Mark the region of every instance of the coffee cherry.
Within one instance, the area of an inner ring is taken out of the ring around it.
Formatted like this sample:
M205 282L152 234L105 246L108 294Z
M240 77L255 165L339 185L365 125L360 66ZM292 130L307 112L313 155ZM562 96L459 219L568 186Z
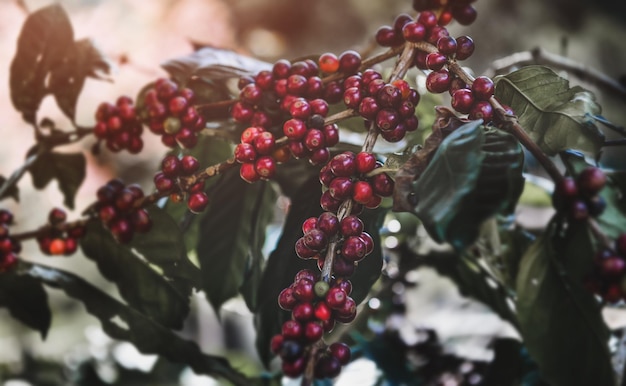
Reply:
M429 91L433 93L442 93L448 90L450 86L452 79L450 74L447 70L443 69L441 70L432 72L427 75L426 86Z
M301 337L303 332L302 325L298 322L294 320L289 320L284 322L282 326L281 333L285 339L293 340L297 340Z
M437 25L437 17L435 13L430 11L425 11L420 13L417 19L417 22L421 23L427 29L431 29Z
M331 74L337 72L339 69L339 60L335 54L329 53L325 53L320 56L318 61L320 70L325 73Z
M264 157L259 157L256 161L254 165L256 173L261 179L267 180L273 178L275 174L276 166L276 162L272 157L268 156L262 156Z
M406 41L415 43L423 41L426 35L426 27L422 24L416 21L412 21L404 25L402 32L403 36Z
M363 232L364 225L361 219L354 215L349 215L343 219L340 223L340 230L342 235L346 237L349 236L358 236Z
M598 193L605 185L607 180L606 176L602 170L598 168L592 167L588 167L581 172L578 176L576 180L577 185L580 193L586 196L592 196Z
M394 184L393 180L385 173L381 173L371 177L370 180L374 193L380 196L384 197L388 197L393 194Z
M615 241L615 248L620 255L622 256L626 256L626 233L622 233Z
M338 58L340 63L339 65L339 69L342 73L346 74L350 74L354 73L358 70L361 65L361 56L357 52L352 50L349 50L342 53Z
M476 9L472 5L468 4L464 6L452 7L452 13L453 17L462 25L468 25L472 23L476 20L477 14Z
M588 219L589 213L587 206L584 201L576 199L572 202L569 208L569 216L572 220L577 221L582 221Z
M303 142L306 148L310 151L314 151L325 147L325 140L323 132L317 129L309 129L305 135Z
M384 47L390 47L398 45L402 43L403 36L398 34L392 27L386 26L382 26L375 32L375 39L378 44Z
M278 297L278 303L281 308L288 311L293 309L298 302L298 301L294 296L292 288L284 288L280 293Z
M437 52L433 53L429 53L426 57L426 66L430 69L434 71L437 71L443 68L447 61L447 57L444 54Z
M309 343L314 343L318 341L322 338L324 331L322 325L317 322L307 322L304 327L304 339Z
M240 172L240 177L245 181L249 183L257 182L260 178L260 176L257 172L254 163L244 163L241 165Z
M622 257L618 256L612 256L603 260L600 267L601 273L604 277L611 278L617 278L623 275L626 270L626 263Z
M123 218L120 218L113 220L109 228L111 233L119 243L126 243L130 242L133 236L133 229L131 223L127 220Z
M54 208L49 212L48 221L51 225L57 225L65 222L67 217L67 215L65 211L61 209L57 208Z
M315 366L314 372L315 378L333 378L339 375L341 369L341 365L338 359L332 356L322 356L317 362Z
M366 97L361 100L358 108L359 114L364 118L369 120L373 120L376 116L380 109L381 108L376 99L372 97Z
M63 239L59 238L54 238L56 239L51 240L49 245L48 248L48 253L52 255L61 255L65 254L66 251L65 242Z
M468 58L473 54L475 47L473 40L468 36L461 36L456 39L457 44L456 55L456 60L464 60Z
M315 307L314 313L316 318L321 321L325 321L330 319L332 315L332 311L331 310L325 302L319 302Z
M339 230L339 221L337 217L334 213L328 212L323 212L317 219L317 228L325 233L328 237L335 235Z
M493 109L491 105L488 101L479 101L474 104L469 111L468 118L472 120L482 119L484 123L490 122L493 118Z
M347 177L351 176L355 173L356 169L355 156L353 153L346 152L337 155L331 159L330 164L330 169L335 176L340 177Z
M209 203L209 199L207 195L203 192L197 192L190 195L187 204L189 210L193 213L199 213L203 211L207 207Z
M357 236L351 236L344 239L343 245L341 249L341 253L343 258L349 261L356 262L361 260L365 257L366 253L366 248L365 244L362 239Z
M350 362L351 356L351 351L349 347L344 343L339 342L335 342L329 346L329 350L332 356L336 358L342 365L346 365Z
M472 92L475 99L481 101L485 101L489 99L493 95L494 91L494 85L493 81L489 78L485 76L478 76L474 81L471 87Z
M359 236L363 241L365 245L366 249L366 255L369 255L372 251L373 253L374 246L374 242L372 237L369 233L365 232L362 232Z
M318 218L314 217L310 217L303 222L302 226L302 230L305 234L314 229L317 229Z
M388 108L384 108L379 111L376 116L375 122L378 128L382 131L390 131L394 129L400 122L400 117L395 109Z
M331 182L328 191L333 198L337 200L344 200L349 198L352 196L353 190L354 185L351 179L347 177L335 177Z
M598 195L592 197L585 200L590 216L596 217L602 214L606 208L607 204L603 197Z
M294 319L300 322L304 322L312 319L314 315L314 311L312 303L304 302L306 303L299 303L293 307L292 315L293 319Z
M289 377L294 378L299 377L304 371L306 365L306 361L304 357L300 357L292 361L283 361L281 367L283 374Z
M439 39L436 44L437 44L437 48L442 54L447 55L452 55L456 53L457 49L457 40L452 37L448 36L444 36Z
M314 284L311 280L302 280L294 285L294 289L293 294L296 299L301 302L310 302L314 299L315 295L313 288Z
M328 290L325 300L326 304L332 309L339 309L343 307L348 296L341 288L333 287Z
M365 152L358 152L355 157L355 164L356 172L366 174L364 173L368 173L374 169L376 165L376 160L375 156L371 153Z
M349 323L353 321L356 316L356 309L357 309L355 301L349 296L341 309L335 310L336 316L336 320L342 323Z
M380 106L384 108L397 108L400 104L402 100L402 93L398 88L391 84L386 84L376 93L376 98Z
M304 245L314 251L319 251L326 247L328 243L328 239L325 232L318 229L312 229L304 235L303 240L304 238Z
M474 99L472 91L468 89L460 89L455 91L452 95L451 104L454 109L461 113L466 114L470 112L474 104Z

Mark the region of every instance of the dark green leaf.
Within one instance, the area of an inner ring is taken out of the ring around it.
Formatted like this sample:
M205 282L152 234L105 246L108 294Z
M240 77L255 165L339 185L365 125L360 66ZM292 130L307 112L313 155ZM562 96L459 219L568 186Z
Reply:
M18 184L15 184L5 192L0 199L1 200L5 198L11 197L12 198L17 202L19 202L19 189L17 185ZM2 186L8 181L5 177L0 175L0 186Z
M605 210L597 219L598 223L605 234L612 239L616 238L624 232L624 224L626 224L626 171L616 171L604 170L608 177L606 187L600 191L600 195L605 201L607 205ZM569 151L561 154L562 159L571 175L576 176L583 170L588 167L593 166L586 162L583 156L578 153Z
M184 244L188 251L195 250L198 244L199 232L199 225L203 218L207 215L208 210L196 215L190 212L184 203L175 203L168 201L165 207L165 211L177 222L180 230L184 236ZM197 145L187 153L195 156L201 166L205 167L216 164L225 160L232 156L232 149L228 143L215 137L203 136L199 136L199 141ZM211 192L215 183L220 177L210 178L205 184L206 189L211 197ZM176 150L169 153L176 154Z
M251 217L251 228L250 239L248 243L249 249L248 266L240 290L249 309L254 312L258 304L258 291L261 278L262 270L265 260L262 251L265 240L267 226L271 221L273 217L275 204L277 196L275 190L266 188L262 190L256 198Z
M166 327L181 328L183 322L189 311L188 299L179 293L166 279L151 268L127 247L117 243L111 235L99 222L94 220L87 223L87 234L81 241L81 247L85 255L96 263L103 276L116 283L122 297L133 307Z
M40 332L43 339L45 339L51 323L51 313L48 303L47 293L39 281L32 278L19 276L13 273L4 273L0 275L0 307L6 307L10 311L11 315L29 327Z
M497 77L495 95L499 101L512 107L517 114L521 125L535 143L548 155L554 155L559 152L568 149L576 149L594 154L597 154L604 140L602 132L585 117L586 113L593 115L599 114L601 110L592 93L578 86L570 88L568 80L560 77L551 69L541 66L528 66L505 76Z
M264 196L271 198L270 194L265 195L264 191L272 188L270 184L264 182L249 184L241 179L237 169L233 169L225 173L210 198L210 205L200 222L199 233L200 237L197 246L197 253L202 271L203 281L203 287L210 302L217 312L225 301L238 294L239 289L243 282L250 253L250 242L252 238L253 229L252 225L254 221L267 220L266 215L254 220L257 197ZM255 213L261 213L268 210L273 210L273 202L264 201ZM257 229L262 230L263 235L256 235L264 241L265 224L259 223Z
M29 123L36 124L36 113L43 98L48 92L46 80L52 70L61 64L69 48L73 46L73 30L67 15L60 5L54 4L43 8L29 15L22 28L17 44L17 51L10 68L10 79L11 99L15 108L22 113L23 119Z
M181 338L153 320L119 302L77 276L64 271L40 265L33 265L27 270L19 274L25 277L31 277L53 287L63 289L69 296L81 301L89 313L99 319L105 332L114 339L127 341L135 345L139 351L145 354L158 354L173 362L186 364L190 366L196 373L222 377L238 385L246 385L250 382L241 374L231 367L228 361L221 357L209 355L202 353L196 343Z
M414 184L415 197L417 201L415 211L429 233L438 242L448 241L458 250L462 250L477 238L481 222L500 211L511 211L523 189L523 179L521 174L523 163L523 154L520 146L511 136L493 129L485 130L478 121L473 121L458 128L443 140L428 166Z
M230 50L222 49L211 47L206 47L186 56L170 60L161 65L177 83L184 84L192 77L199 77L209 81L215 81L222 82L228 79L256 73L262 70L271 70L271 64L246 56L242 55Z
M54 96L58 105L65 115L74 121L77 101L85 81L86 77L101 78L97 73L108 74L110 70L110 65L102 53L96 48L91 40L87 39L83 39L75 42L67 50L65 55L62 60L62 64L51 72L50 76L48 89Z
M555 232L553 223L546 233L531 246L522 259L517 280L517 300L518 318L525 344L532 358L537 362L543 378L550 384L559 385L611 385L615 382L608 348L609 332L602 319L600 312L600 306L591 293L584 289L576 278L572 278L558 265L558 261L588 259L588 250L571 248L566 250L570 253L565 257L565 247L575 241L570 239L573 235L562 238Z
M321 188L317 175L313 175L303 184L299 188L293 196L289 212L285 221L282 234L274 250L268 260L258 290L258 307L255 317L255 323L257 331L256 347L262 361L267 364L271 358L271 354L269 350L269 342L272 336L280 331L281 324L289 318L289 314L279 308L277 301L278 294L292 283L297 272L303 269L309 269L319 273L315 260L300 260L295 253L294 246L297 240L303 235L301 228L302 224L307 218L319 216L323 211L319 204L321 193ZM350 279L353 285L353 291L351 295L358 304L363 300L380 275L382 266L382 253L379 232L385 213L385 209L365 210L361 216L365 226L365 230L374 238L375 249L367 258L360 262L358 268Z
M54 179L58 180L59 187L64 196L64 203L68 208L74 209L75 197L77 192L85 177L86 169L86 159L83 153L67 153L45 152L40 154L36 160L29 169L33 179L33 185L38 189L42 189L46 187L48 183ZM30 156L37 150L35 148L28 152Z

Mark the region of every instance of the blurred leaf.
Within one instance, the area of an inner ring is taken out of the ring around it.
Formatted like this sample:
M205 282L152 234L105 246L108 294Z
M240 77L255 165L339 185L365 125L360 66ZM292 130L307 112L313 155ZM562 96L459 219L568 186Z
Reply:
M27 123L36 124L36 113L43 98L48 92L46 82L51 71L61 64L67 52L73 45L73 30L66 13L60 5L54 4L40 9L30 14L26 20L19 35L17 45L17 51L11 64L10 73L10 81L11 99L15 108L22 113L23 118Z
M596 115L600 113L601 109L592 93L578 86L570 88L568 80L560 77L550 68L541 66L528 66L509 74L496 78L496 88L495 95L500 102L510 106L517 114L521 125L535 143L548 155L554 155L559 152L568 149L576 149L596 155L603 144L604 136L600 130L589 120L585 118L586 114Z
M199 225L199 238L197 246L197 253L202 271L203 281L203 287L211 304L217 312L225 301L238 294L240 287L243 283L250 250L250 243L254 229L252 225L255 221L259 221L257 229L262 231L263 235L257 235L262 246L266 224L270 217L260 214L273 209L275 195L263 191L273 189L269 183L262 182L250 184L241 179L237 168L228 171L223 175L217 187L213 192L210 198L211 204L202 218ZM260 196L266 197L257 210L255 208L256 198Z
M17 202L19 202L19 189L16 183L10 188L8 189L0 199L1 200L9 197L14 199ZM3 186L7 181L7 180L4 176L0 175L0 186Z
M439 242L449 242L458 250L462 250L477 238L481 222L502 210L512 210L521 192L523 185L521 171L523 164L523 153L518 143L510 135L491 129L485 131L481 125L481 121L473 121L458 128L442 141L427 167L417 181L413 184L417 204L414 210L433 239Z
M105 230L99 221L93 220L87 223L87 232L80 244L85 255L90 259L96 262L98 268L104 277L116 283L122 297L133 307L166 327L180 329L189 311L188 299L179 293L166 279L151 268L127 247L116 242L109 231Z
M17 319L27 326L40 332L42 339L45 339L51 323L51 312L48 303L47 293L39 281L32 278L19 276L11 272L0 274L0 307L6 307L13 317Z
M58 105L65 115L74 121L75 117L77 100L87 77L102 79L99 73L108 74L110 70L110 65L103 54L96 48L91 40L87 39L82 39L75 42L68 48L60 66L52 71L50 76L48 89L54 96Z
M71 209L74 209L75 199L76 194L85 177L86 171L86 159L83 153L60 153L48 151L40 153L34 163L30 166L29 171L31 173L34 187L38 189L42 189L46 187L48 183L54 179L58 180L59 188L64 196L64 204ZM37 145L29 151L27 157L35 154L38 150Z
M603 170L607 176L607 183L599 194L605 201L607 205L605 211L596 219L604 233L611 239L615 239L620 235L624 233L624 224L626 224L626 171L621 170L619 171ZM593 166L586 162L582 154L572 151L562 152L561 157L568 170L569 173L575 177L583 170L588 167Z
M82 279L70 273L41 265L31 265L29 269L20 274L25 277L31 277L55 288L59 288L65 291L67 295L82 302L89 313L99 319L105 332L114 339L127 341L135 345L139 351L145 354L157 354L173 362L187 364L198 374L203 374L225 378L238 385L244 385L249 384L248 380L241 374L231 367L228 361L222 357L203 354L196 343L181 338L152 319L119 302Z
M257 73L262 70L271 70L272 65L268 63L246 56L237 53L231 50L209 47L204 47L186 56L170 60L161 65L177 83L185 85L191 77L199 77L205 79L203 80L222 82L228 79Z
M188 252L195 250L198 244L199 232L199 225L208 212L207 210L197 214L192 214L184 203L175 203L168 200L165 206L165 210L175 221L184 238L184 244ZM193 156L198 160L201 167L206 167L214 165L227 159L232 156L232 149L228 143L215 137L200 135L198 144L192 149L184 152ZM205 191L209 192L210 198L212 188L221 177L216 177L207 180L205 184ZM178 154L178 150L173 150L168 154Z
M578 280L572 278L558 267L556 260L569 260L586 259L587 250L570 248L570 255L562 256L565 247L574 241L569 237L559 237L552 224L546 233L531 246L522 259L517 280L517 302L518 316L524 341L532 358L537 362L543 378L550 384L561 385L611 385L615 382L608 345L610 335L600 313L600 306L592 294L584 289Z

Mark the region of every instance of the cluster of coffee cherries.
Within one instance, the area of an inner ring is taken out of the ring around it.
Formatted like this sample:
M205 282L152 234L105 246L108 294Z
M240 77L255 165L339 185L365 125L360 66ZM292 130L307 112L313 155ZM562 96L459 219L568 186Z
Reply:
M601 169L594 167L588 167L578 174L577 178L567 177L564 178L556 185L553 197L553 202L556 209L564 211L570 220L579 221L586 220L589 216L596 217L600 215L604 210L606 206L606 202L599 194L606 184L607 179L604 173Z
M63 255L68 256L76 252L78 244L78 239L82 238L86 233L86 229L84 225L80 224L75 225L63 230L56 228L60 225L65 223L67 218L66 212L59 208L52 208L49 213L47 226L41 229L40 233L37 237L37 241L41 252L47 255Z
M147 121L150 131L161 136L161 142L172 149L177 144L185 148L193 148L198 142L197 134L205 128L205 120L197 111L193 104L194 100L194 92L188 88L181 88L172 80L161 78L156 80L153 87L146 91L144 98L144 109L142 117Z
M21 251L21 243L10 236L9 227L13 222L13 214L9 211L5 209L0 209L0 273L7 272L16 266L18 262L18 258L17 254Z
M319 64L310 59L292 63L281 59L273 65L272 70L262 71L253 77L242 77L239 83L240 91L239 100L232 106L231 115L235 121L260 128L276 136L284 135L288 138L287 146L293 156L297 158L307 157L311 163L316 165L326 163L329 158L328 147L334 146L339 141L337 125L324 123L328 113L330 104L340 102L343 90L340 83L336 81L325 84L320 77L321 72L334 72L339 71L350 74L356 72L361 64L361 57L355 51L347 51L337 57L332 54L323 54L319 59ZM242 138L242 143L246 143L247 139Z
M241 143L236 146L234 150L234 157L237 162L241 163L240 172L241 178L247 182L252 183L260 179L268 180L275 176L276 164L287 161L291 156L289 149L286 145L276 145L275 135L261 127L251 126L244 130L241 136Z
M360 74L352 75L345 79L343 99L345 105L349 108L356 110L366 121L374 122L380 131L381 136L389 142L396 142L401 140L408 132L416 130L418 126L418 120L415 114L416 106L419 102L420 96L416 90L411 88L407 82L401 79L388 84L383 80L381 74L373 70L369 69Z
M143 127L137 115L135 107L131 98L124 96L120 96L117 100L115 105L105 102L100 104L97 109L95 116L97 122L94 128L94 135L100 140L105 141L107 148L114 152L118 152L124 149L128 150L131 154L138 154L143 148L143 142L141 135L143 131Z
M612 249L604 248L598 251L594 257L594 263L593 270L584 283L591 291L596 293L602 297L605 301L613 303L626 298L626 233L622 233L615 241L615 245Z
M290 377L296 377L302 374L311 355L315 355L315 368L314 377L319 378L331 378L338 375L342 365L349 363L351 355L349 347L342 343L335 343L327 347L323 344L317 352L310 349L322 339L323 334L332 330L336 322L347 323L351 322L356 315L356 303L349 295L353 289L349 280L341 279L332 281L330 285L326 282L319 279L319 275L309 270L302 270L296 274L293 284L281 292L278 299L278 303L282 309L292 312L292 318L282 324L281 333L274 336L271 341L271 351L281 357L283 373Z
M393 194L394 180L385 173L375 173L375 169L382 166L371 152L360 152L356 154L352 152L344 152L333 157L330 162L320 170L320 181L325 188L320 200L321 207L327 211L336 212L344 200L353 199L353 213L360 213L363 207L373 209L379 206L383 197L388 197Z
M207 195L204 191L204 180L197 181L190 186L185 185L184 179L190 177L199 170L199 161L194 157L190 155L185 155L180 158L175 155L169 154L161 161L161 170L155 174L154 179L155 186L160 193L166 193L177 202L182 200L186 195L188 209L192 212L197 213L201 212L209 205L209 199Z
M113 179L97 190L97 201L94 207L97 215L102 222L109 230L118 242L123 243L127 243L131 241L135 232L145 233L150 229L152 224L146 209L136 207L135 203L144 197L144 193L138 185L133 184L126 186L120 179Z
M463 25L468 25L474 22L477 16L477 11L471 4L476 0L413 0L413 8L419 12L429 10L437 10L439 15L438 19L439 25L446 25L453 19Z

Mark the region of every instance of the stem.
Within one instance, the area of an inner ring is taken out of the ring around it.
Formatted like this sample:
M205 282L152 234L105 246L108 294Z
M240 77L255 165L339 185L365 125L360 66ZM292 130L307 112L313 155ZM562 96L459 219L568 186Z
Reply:
M301 382L301 386L311 386L314 381L314 374L317 352L322 348L323 342L320 341L316 344L312 346L309 352L309 359L303 375L303 378Z
M46 225L36 230L19 233L11 235L11 238L15 239L19 241L23 241L29 239L36 238L43 234L48 234L50 229L54 229L63 232L79 226L83 226L87 224L88 219L81 219L71 222L67 222L60 224L56 226Z
M39 157L43 152L39 150L39 152L28 157L24 164L17 169L12 174L4 183L0 188L0 197L4 197L7 192L16 185L29 168L36 162Z
M327 248L327 252L322 270L321 277L324 282L330 283L332 275L332 270L333 264L336 254L336 249L338 242L338 237L334 236ZM338 210L337 215L339 222L340 222L351 213L353 202L351 199L348 199L343 202Z
M342 111L325 118L324 123L326 125L328 125L333 124L348 118L354 117L359 115L357 111L352 109L349 109Z
M230 100L226 100L209 103L205 104L195 105L194 107L199 110L213 110L226 108L231 106L235 104L238 100L239 99L228 99Z

